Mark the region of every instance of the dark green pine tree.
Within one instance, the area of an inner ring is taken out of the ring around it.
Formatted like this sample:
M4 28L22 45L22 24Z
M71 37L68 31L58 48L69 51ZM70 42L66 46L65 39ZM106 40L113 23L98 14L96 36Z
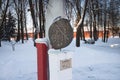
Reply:
M10 11L8 15L8 20L5 31L6 33L5 32L6 38L6 39L10 41L10 38L13 37L14 37L16 27L16 23L15 19L12 15Z

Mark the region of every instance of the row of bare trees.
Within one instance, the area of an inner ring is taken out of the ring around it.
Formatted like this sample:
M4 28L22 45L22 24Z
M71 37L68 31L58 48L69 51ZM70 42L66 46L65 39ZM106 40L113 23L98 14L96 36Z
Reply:
M76 46L80 47L80 39L86 41L84 33L84 29L85 25L88 27L91 41L92 40L97 41L99 37L99 31L102 27L103 31L103 42L107 42L108 38L108 32L111 30L113 33L117 31L112 31L117 29L115 28L118 27L120 22L120 0L64 0L65 4L66 16L67 14L68 19L72 20L73 18L72 19L73 15L75 19L75 27L77 27ZM7 16L10 11L12 14L16 19L17 37L16 41L18 41L22 40L22 43L24 43L24 37L25 35L27 40L28 38L26 22L27 18L26 19L27 14L25 14L29 11L31 14L32 19L33 23L34 40L38 37L45 37L45 10L47 6L48 3L49 5L49 0L0 0L0 15L3 14L0 25L0 44L1 46L1 41L3 36L6 35L2 32L4 32L4 28L3 26L6 21ZM114 28L116 29L113 29Z
M27 40L28 40L28 34L27 34L26 17L27 15L26 15L26 12L27 12L27 0L13 0L13 3L15 8L14 8L16 13L15 13L16 14L16 18L17 18L17 38L16 41L20 41L20 38L22 40L22 43L24 43L24 34L25 34ZM25 32L24 31L25 31ZM26 33L26 34L25 33Z
M39 36L41 38L45 37L45 7L46 7L45 3L47 3L47 0L46 1L46 2L43 0L36 0L32 1L34 0L29 0L30 11L31 13L33 23L35 31L34 34L34 40Z
M27 26L27 12L30 12L31 14L32 19L33 23L34 28L33 26L34 40L38 37L38 36L42 38L43 37L45 37L45 11L44 7L47 7L44 4L48 2L48 0L0 0L0 17L2 13L3 15L3 17L1 17L0 30L0 47L1 45L1 41L5 35L3 32L4 32L4 26L3 26L6 21L6 18L8 18L7 16L10 11L12 14L16 19L16 26L17 32L16 30L17 37L16 35L17 39L16 40L17 42L21 40L23 44L25 36L28 41Z
M86 23L86 27L87 26L89 30L90 38L95 41L97 41L99 37L99 31L102 27L103 31L103 36L102 38L103 42L107 42L109 34L110 29L111 30L113 31L113 29L111 28L119 27L120 17L120 1L118 0L71 0L72 4L73 2L73 7L76 14L75 27L77 27L76 44L77 47L81 46L80 45L80 39L84 40L85 42L86 40L85 41L84 28Z

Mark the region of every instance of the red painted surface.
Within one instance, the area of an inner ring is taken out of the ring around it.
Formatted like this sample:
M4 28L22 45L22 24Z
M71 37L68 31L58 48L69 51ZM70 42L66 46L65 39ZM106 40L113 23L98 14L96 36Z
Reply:
M47 48L46 44L42 43L36 43L37 51L37 62L38 76L38 80L48 80L48 52L47 54L48 50L48 46Z

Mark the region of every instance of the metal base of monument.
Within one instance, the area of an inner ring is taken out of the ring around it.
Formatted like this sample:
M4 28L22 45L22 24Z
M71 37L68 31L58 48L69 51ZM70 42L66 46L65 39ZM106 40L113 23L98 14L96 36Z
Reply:
M49 69L50 75L49 73L50 79L51 80L72 80L72 55L73 53L69 51L63 51L51 49L48 51L49 59Z

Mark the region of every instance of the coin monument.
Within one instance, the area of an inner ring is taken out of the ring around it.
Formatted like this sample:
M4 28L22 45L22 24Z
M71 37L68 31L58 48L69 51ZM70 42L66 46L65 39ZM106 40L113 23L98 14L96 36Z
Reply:
M62 18L56 21L50 26L49 31L49 37L50 43L52 46L52 48L57 49L59 49L64 48L70 44L73 38L73 29L70 24L70 21L66 19Z

